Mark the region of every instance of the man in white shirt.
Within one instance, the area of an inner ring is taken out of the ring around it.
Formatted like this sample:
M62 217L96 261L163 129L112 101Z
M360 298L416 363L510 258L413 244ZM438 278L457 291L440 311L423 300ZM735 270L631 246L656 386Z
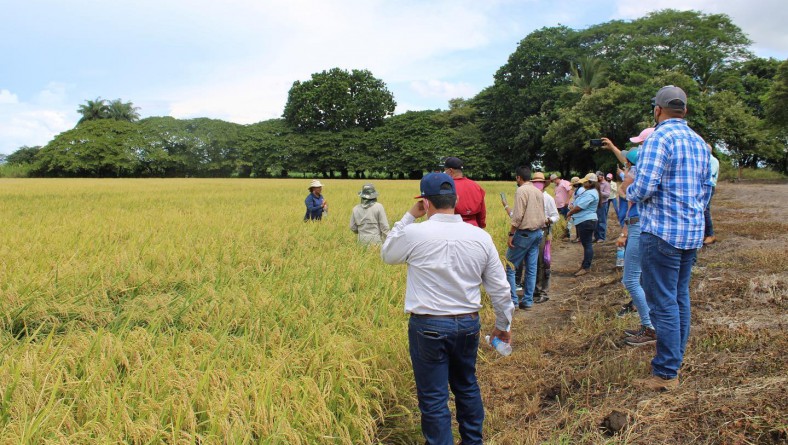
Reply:
M490 334L508 343L510 339L509 331L514 308L510 295L510 290L499 255L489 234L480 228L464 223L460 215L455 215L456 191L453 179L445 173L431 173L422 178L420 200L392 228L382 247L381 257L388 264L408 263L408 271L404 311L409 314L409 347L422 417L421 426L427 444L453 445L448 386L454 395L460 434L464 445L482 444L483 406L475 370L480 333L481 283L490 296L496 317L495 327ZM428 220L418 224L414 221L425 214Z
M543 230L543 236L539 246L537 273L537 279L534 294L534 303L538 304L543 303L549 300L548 294L549 290L551 271L551 263L545 260L545 248L547 240L552 240L552 224L558 223L559 217L559 212L555 201L553 197L545 191L546 179L542 172L535 172L531 180L535 187L543 192L545 220L545 227Z

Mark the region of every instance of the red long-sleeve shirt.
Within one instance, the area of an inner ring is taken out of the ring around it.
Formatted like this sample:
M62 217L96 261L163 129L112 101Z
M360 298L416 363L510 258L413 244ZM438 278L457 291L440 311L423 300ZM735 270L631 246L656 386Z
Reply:
M459 178L454 178L458 199L455 209L455 214L461 215L463 221L481 228L486 228L486 217L485 192L476 182L464 177Z

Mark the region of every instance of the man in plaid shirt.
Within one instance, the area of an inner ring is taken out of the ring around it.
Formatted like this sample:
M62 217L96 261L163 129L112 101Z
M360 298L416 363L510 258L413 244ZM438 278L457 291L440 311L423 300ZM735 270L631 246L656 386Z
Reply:
M711 196L710 167L710 151L704 140L689 127L684 119L687 111L687 95L682 89L671 85L660 89L653 101L655 119L658 124L654 132L644 143L638 158L638 171L634 182L627 190L627 200L638 203L642 230L640 241L643 286L657 336L656 354L652 362L652 376L634 383L653 390L669 390L678 386L678 370L682 363L690 328L690 302L689 289L691 269L698 249L702 246L704 235L704 210Z

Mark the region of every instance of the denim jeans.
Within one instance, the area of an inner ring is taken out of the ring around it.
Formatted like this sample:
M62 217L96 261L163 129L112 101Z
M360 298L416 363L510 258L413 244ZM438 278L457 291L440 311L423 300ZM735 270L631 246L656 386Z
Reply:
M583 269L590 269L594 254L593 247L593 236L597 221L593 220L589 220L580 223L575 226L577 230L577 235L583 247L584 251L582 266Z
M511 264L518 265L525 260L526 274L525 284L523 287L523 303L527 306L533 305L533 298L536 281L539 250L539 244L543 236L542 228L533 231L525 230L517 230L513 238L514 248L508 248L506 254L506 259L510 264L506 264L506 273L511 289L511 298L515 305L519 304L516 292L515 271Z
M641 275L642 271L641 266L640 241L641 230L639 222L627 224L628 234L624 262L624 267L622 283L629 293L638 312L640 319L640 325L653 328L649 315L649 309L641 282Z
M422 432L428 445L453 445L452 422L449 407L449 386L454 395L457 420L462 443L471 445L482 444L482 431L484 412L481 395L475 372L480 333L480 321L478 315L440 318L424 318L411 316L409 323L409 349L417 389L418 403L421 414Z
M594 235L594 240L606 240L607 221L608 217L609 209L609 205L610 201L608 200L601 204L597 209L597 217L598 219Z
M675 378L682 363L690 330L690 301L689 288L692 267L696 254L696 249L678 249L651 233L643 232L640 239L642 274L642 284L646 294L646 300L650 309L650 316L657 335L656 354L652 362L652 373L663 378Z
M717 187L712 187L711 196L708 204L705 209L704 213L704 217L705 223L704 237L709 237L714 235L713 225L711 213L711 198L712 198Z

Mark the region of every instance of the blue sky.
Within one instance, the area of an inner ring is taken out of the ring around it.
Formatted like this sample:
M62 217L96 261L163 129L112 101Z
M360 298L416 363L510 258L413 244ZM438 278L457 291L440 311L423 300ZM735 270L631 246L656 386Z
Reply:
M310 74L335 67L346 69L368 69L387 84L398 104L397 114L409 110L446 109L449 98L471 97L493 82L493 73L504 64L521 39L537 28L562 24L578 29L615 19L629 20L666 7L728 14L754 42L752 50L760 57L788 58L788 13L783 0L720 1L560 0L201 0L0 0L0 119L0 154L9 154L24 145L44 145L58 133L74 127L79 117L75 109L88 98L123 99L140 107L141 116L210 117L245 124L280 117L293 81L310 79Z

